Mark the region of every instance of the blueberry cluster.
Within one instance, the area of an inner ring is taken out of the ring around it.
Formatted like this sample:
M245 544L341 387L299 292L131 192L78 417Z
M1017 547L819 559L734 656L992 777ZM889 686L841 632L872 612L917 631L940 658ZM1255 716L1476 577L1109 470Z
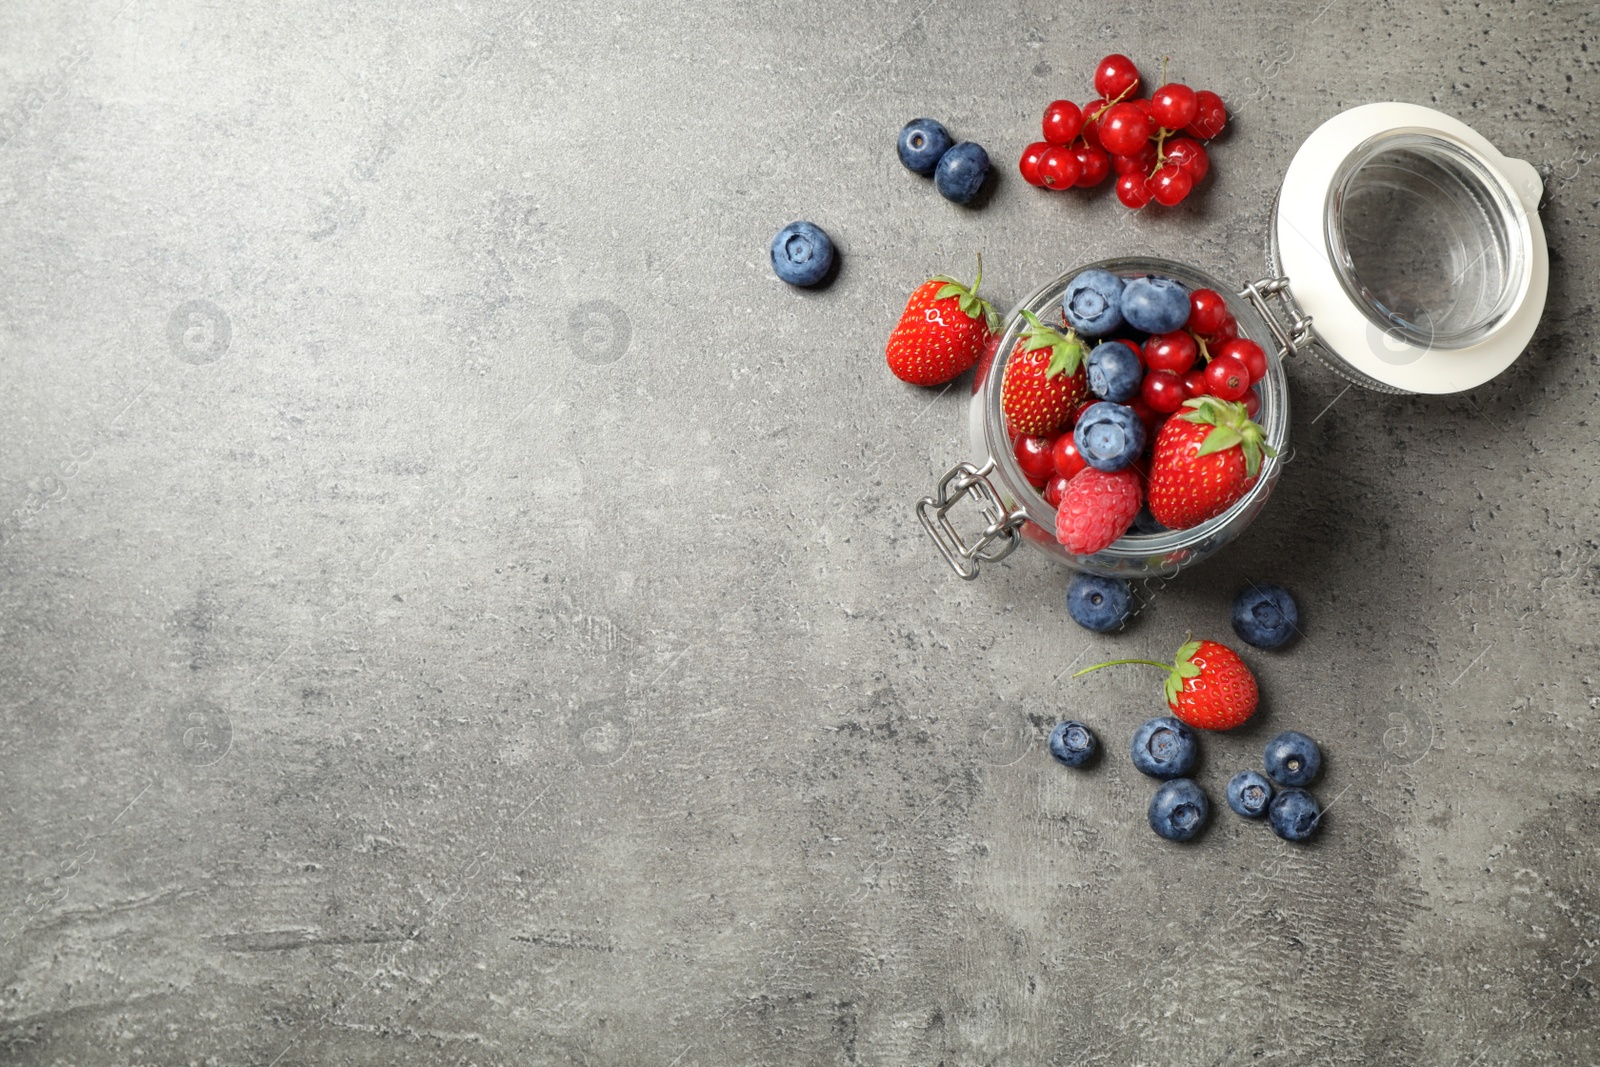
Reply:
M943 124L931 118L917 118L907 123L900 132L897 147L900 160L907 169L924 177L932 177L939 194L958 204L967 205L977 198L989 174L991 166L988 154L982 146L971 141L955 142Z
M1320 826L1323 811L1314 795L1305 788L1319 775L1322 759L1320 749L1310 737L1296 731L1285 731L1268 742L1264 753L1265 775L1249 769L1231 778L1226 789L1227 805L1244 818L1257 819L1265 815L1274 833L1285 840L1299 842L1310 838ZM1199 835L1209 820L1211 804L1203 789L1190 777L1199 759L1199 744L1196 732L1176 717L1164 716L1148 720L1135 731L1130 746L1130 759L1137 770L1162 782L1152 797L1146 815L1152 831L1169 841L1186 842ZM1047 744L1052 757L1064 766L1081 769L1099 752L1099 740L1083 722L1068 720L1055 725Z

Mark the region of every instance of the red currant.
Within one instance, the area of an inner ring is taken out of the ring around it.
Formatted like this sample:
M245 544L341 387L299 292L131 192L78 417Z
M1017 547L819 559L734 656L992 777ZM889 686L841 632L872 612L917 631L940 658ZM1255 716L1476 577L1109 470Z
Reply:
M1141 385L1141 398L1156 412L1170 414L1180 409L1186 397L1183 384L1178 375L1166 370L1151 370L1145 376Z
M1226 125L1227 115L1226 109L1220 97L1212 91L1202 90L1196 93L1197 115L1185 128L1185 132L1206 141L1218 135Z
M1260 345L1250 339L1238 338L1227 342L1217 349L1217 356L1232 356L1239 359L1249 370L1252 383L1261 380L1267 373L1267 359L1264 351Z
M1087 464L1076 448L1073 433L1067 432L1058 437L1053 447L1052 454L1055 473L1062 478L1070 478L1083 469Z
M1230 313L1224 320L1221 326L1209 336L1207 340L1220 344L1236 339L1238 335L1237 330L1237 324L1235 319Z
M1076 184L1080 187L1093 187L1102 183L1110 172L1109 156L1103 148L1084 145L1074 150L1080 166L1080 171Z
M1110 54L1101 60L1094 74L1094 84L1097 92L1107 99L1114 99L1137 88L1140 82L1140 77L1137 67L1129 57L1121 54Z
M1192 290L1190 297L1190 315L1187 325L1197 333L1206 336L1213 334L1222 324L1228 313L1224 298L1214 290L1206 288Z
M1082 110L1083 120L1079 135L1090 146L1100 147L1099 134L1099 121L1108 105L1105 99L1097 99L1084 106Z
M1163 166L1150 181L1153 196L1156 201L1164 206L1170 207L1178 204L1190 193L1194 181L1187 172L1178 167L1169 164Z
M1152 93L1151 102L1154 120L1162 127L1173 130L1182 129L1195 119L1197 114L1197 94L1188 86L1176 83L1169 83L1158 88Z
M1206 380L1204 368L1197 368L1186 373L1182 378L1186 398L1194 398L1209 394L1209 387Z
M1154 117L1153 107L1151 101L1145 98L1136 98L1129 101L1142 112L1151 125L1152 129L1152 136L1154 136L1154 132L1158 125Z
M1040 164L1043 154L1052 147L1044 142L1035 142L1025 148L1019 162L1019 170L1025 181L1034 186L1043 186L1044 182L1040 170Z
M1196 141L1186 137L1179 137L1167 141L1164 148L1167 164L1176 165L1191 175L1194 185L1199 185L1209 173L1209 158L1205 148Z
M1050 437L1024 435L1017 439L1013 448L1015 459L1025 476L1033 486L1042 486L1055 472L1052 450L1055 439Z
M1113 166L1117 173L1138 172L1143 176L1148 176L1154 169L1158 158L1155 143L1147 142L1137 152L1130 155L1112 157Z
M1160 335L1153 335L1145 342L1143 353L1146 366L1154 370L1166 371L1180 376L1190 370L1198 355L1198 347L1193 337L1186 332L1180 330Z
M1070 479L1057 475L1051 477L1045 484L1042 495L1048 504L1055 509L1060 507L1062 496Z
M1249 368L1237 356L1219 355L1208 364L1205 371L1206 381L1210 394L1226 401L1239 401L1249 391L1251 383Z
M1039 164L1039 172L1042 185L1047 188L1059 190L1071 187L1078 181L1080 174L1080 159L1070 147L1048 147L1042 155Z
M1110 153L1132 155L1148 142L1153 132L1150 121L1137 106L1131 103L1119 103L1110 108L1100 122L1099 136L1101 146Z
M1057 100L1048 105L1043 114L1042 127L1045 141L1052 145L1065 146L1069 144L1078 136L1083 123L1083 114L1076 104L1065 100Z
M1253 420L1257 417L1260 407L1260 397L1253 389L1246 393L1243 401L1245 405L1248 417Z
M1153 442L1161 424L1165 421L1165 415L1152 407L1141 395L1131 399L1125 404L1139 417L1147 432L1147 442Z
M1136 210L1148 205L1152 195L1144 171L1132 171L1120 174L1116 183L1116 195L1125 206Z

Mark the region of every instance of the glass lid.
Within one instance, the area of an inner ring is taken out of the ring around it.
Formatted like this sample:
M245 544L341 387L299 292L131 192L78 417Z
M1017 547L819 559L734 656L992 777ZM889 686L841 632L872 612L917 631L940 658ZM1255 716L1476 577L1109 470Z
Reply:
M1286 176L1272 229L1275 257L1296 305L1310 318L1318 340L1343 370L1365 384L1406 392L1447 393L1475 387L1505 369L1525 348L1542 312L1548 280L1548 256L1536 210L1543 184L1529 163L1506 159L1470 128L1439 112L1407 104L1373 104L1341 114L1313 133L1297 154Z

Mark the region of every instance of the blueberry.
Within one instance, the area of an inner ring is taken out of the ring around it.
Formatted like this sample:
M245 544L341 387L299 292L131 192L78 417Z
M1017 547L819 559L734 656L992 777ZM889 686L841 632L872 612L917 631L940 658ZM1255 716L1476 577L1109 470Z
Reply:
M1321 768L1321 754L1317 745L1310 737L1295 731L1284 731L1267 743L1264 754L1264 764L1269 777L1282 786L1305 786L1315 779Z
M1059 762L1069 767L1080 767L1089 761L1098 751L1099 745L1095 734L1085 725L1076 721L1065 721L1058 724L1050 734L1048 745L1051 755Z
M1126 579L1104 577L1086 572L1077 572L1069 586L1066 599L1067 609L1073 620L1086 629L1102 633L1111 632L1121 628L1130 614L1132 597L1129 584Z
M1232 611L1232 627L1241 640L1261 649L1276 649L1288 642L1297 631L1299 622L1298 608L1293 596L1281 586L1268 583L1252 583L1237 594Z
M771 259L773 270L780 279L792 285L806 287L815 285L823 280L834 262L835 254L833 243L826 233L811 222L797 220L778 232L771 243Z
M934 175L935 186L942 196L958 204L969 204L976 198L990 171L990 162L987 152L975 142L960 142L947 149L939 160Z
M907 123L901 130L898 138L897 149L900 160L907 169L925 177L933 175L941 157L953 144L952 137L941 123L929 118L917 118Z
M1122 295L1122 315L1130 326L1150 334L1164 334L1180 329L1187 321L1190 310L1189 292L1183 285L1172 279L1149 275L1127 282Z
M1143 450L1146 440L1146 433L1143 423L1132 409L1123 405L1101 401L1084 410L1073 430L1074 444L1087 465L1104 472L1113 472L1128 466Z
M1272 830L1281 838L1291 841L1302 841L1312 836L1320 826L1322 811L1317 800L1309 791L1298 788L1291 788L1280 793L1271 800L1268 816Z
M1097 346L1090 352L1087 363L1087 379L1090 391L1101 399L1118 402L1127 401L1139 393L1144 371L1139 355L1128 343L1121 341L1108 341Z
M1137 533L1151 535L1165 532L1169 529L1156 520L1146 504L1140 510L1133 523L1132 530Z
M1125 282L1119 277L1105 270L1093 269L1082 272L1070 281L1062 298L1063 313L1069 324L1081 334L1097 337L1107 335L1123 324L1122 302Z
M1261 773L1247 770L1235 775L1229 782L1226 790L1227 802L1234 812L1245 818L1260 818L1265 812L1275 793L1271 784Z
M1181 842L1194 838L1204 827L1209 817L1210 805L1207 796L1193 780L1179 777L1160 786L1152 798L1148 811L1148 820L1151 828L1164 839Z
M1194 767L1198 754L1198 741L1193 730L1176 718L1168 716L1149 719L1136 732L1131 743L1131 757L1136 768L1143 773L1161 779L1178 778L1186 774Z

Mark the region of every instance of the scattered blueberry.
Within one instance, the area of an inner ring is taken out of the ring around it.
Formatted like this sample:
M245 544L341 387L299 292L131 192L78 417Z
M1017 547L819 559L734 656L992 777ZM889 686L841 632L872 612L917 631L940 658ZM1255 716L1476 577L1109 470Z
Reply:
M1229 782L1226 790L1227 802L1233 811L1245 818L1260 818L1265 812L1275 793L1271 784L1261 773L1247 770L1235 775Z
M1261 649L1276 649L1287 643L1297 631L1299 620L1297 604L1292 595L1282 587L1271 583L1252 583L1237 594L1232 611L1232 627L1241 640Z
M1138 728L1132 740L1131 755L1135 767L1141 772L1156 778L1169 779L1182 777L1194 767L1198 754L1197 738L1192 729L1174 717L1167 716L1150 719Z
M1122 301L1124 289L1123 279L1105 270L1093 269L1080 273L1068 285L1062 299L1064 316L1073 329L1086 336L1097 337L1111 333L1123 323Z
M1058 724L1053 730L1048 741L1049 752L1057 761L1069 767L1080 767L1090 760L1098 750L1099 746L1096 736L1088 727L1079 722L1069 720Z
M1282 786L1305 786L1315 779L1320 770L1321 756L1318 746L1310 737L1295 731L1284 731L1267 743L1264 754L1264 764L1269 777Z
M1210 805L1207 796L1193 780L1185 778L1165 782L1153 795L1148 811L1148 820L1152 829L1163 838L1179 842L1191 840L1203 829L1209 817Z
M1073 620L1086 629L1102 633L1111 632L1121 628L1129 616L1132 598L1130 585L1126 579L1105 577L1085 572L1077 572L1069 585L1066 599L1067 609Z
M1319 827L1322 813L1319 803L1309 791L1298 788L1291 788L1280 793L1271 801L1268 816L1272 830L1281 838L1291 841L1302 841L1312 836Z
M1147 439L1144 424L1131 407L1103 401L1094 404L1083 411L1073 430L1074 445L1087 465L1101 471L1112 472L1126 468L1143 450Z
M774 238L771 245L771 259L773 270L780 279L792 285L803 287L813 286L822 281L833 264L835 255L833 243L826 233L811 222L797 221L783 228Z
M942 124L930 118L917 118L907 123L901 130L898 138L897 149L900 160L907 169L925 177L933 175L941 157L953 145L953 139Z
M935 185L941 195L958 204L968 204L976 198L990 171L990 162L987 152L975 142L959 142L946 150L938 161L934 176Z
M1190 311L1189 293L1187 289L1175 280L1158 276L1148 275L1127 282L1122 295L1122 316L1130 326L1150 334L1164 334L1180 329L1187 321Z

